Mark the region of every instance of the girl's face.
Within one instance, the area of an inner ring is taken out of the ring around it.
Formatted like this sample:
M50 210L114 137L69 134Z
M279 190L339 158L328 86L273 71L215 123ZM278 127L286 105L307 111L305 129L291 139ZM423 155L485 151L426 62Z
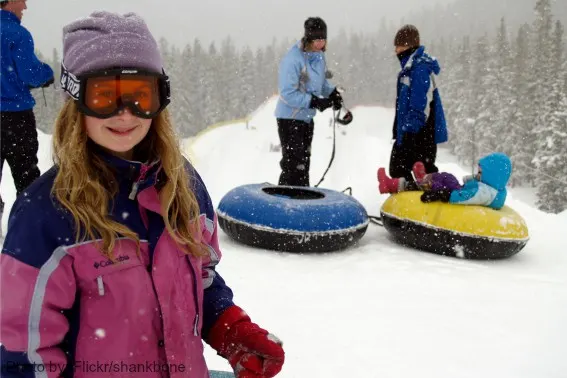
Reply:
M23 16L23 11L27 9L26 0L19 0L13 1L8 2L2 9L9 11L13 13L17 16L18 19L22 20Z
M128 160L132 160L134 147L144 139L148 132L152 123L152 119L148 119L140 118L132 114L127 107L117 115L107 119L101 119L89 116L84 116L86 131L89 138L109 152L114 155Z
M322 51L326 44L326 40L324 39L318 39L313 41L312 46L313 51L318 52Z
M307 43L305 47L305 51L312 52L322 52L326 45L326 40L324 39L316 39L318 40L313 40Z
M396 55L398 55L403 52L407 51L410 47L408 46L395 46L395 51Z
M476 176L474 176L477 181L481 181L482 174L482 170L480 165L478 165L478 169L476 174L474 175Z

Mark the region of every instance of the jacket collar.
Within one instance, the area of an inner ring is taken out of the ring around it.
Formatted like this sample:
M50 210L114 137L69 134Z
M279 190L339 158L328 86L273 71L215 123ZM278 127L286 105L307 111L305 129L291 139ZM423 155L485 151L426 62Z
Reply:
M109 153L93 143L95 147L95 153L99 156L110 166L116 171L117 179L118 183L126 183L129 185L136 185L137 190L138 192L151 186L156 186L158 175L161 169L161 163L158 159L151 162L144 162L124 159Z
M4 10L0 10L0 19L5 22L6 21L16 22L17 24L21 24L21 20L13 13L9 11Z
M299 52L303 54L304 59L305 59L311 63L315 61L323 60L324 58L324 52L322 51L306 51L304 50L302 41L301 40L296 43L296 49L300 51Z
M402 71L410 70L415 60L420 57L423 56L425 48L424 46L421 46L418 48L410 55L401 60Z

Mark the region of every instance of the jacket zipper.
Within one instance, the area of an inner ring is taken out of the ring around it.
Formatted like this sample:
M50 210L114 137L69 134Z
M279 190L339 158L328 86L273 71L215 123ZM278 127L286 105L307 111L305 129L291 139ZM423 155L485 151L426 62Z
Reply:
M159 296L156 289L153 277L153 255L152 257L152 261L150 261L150 271L149 271L151 283L152 283L152 288L156 297L158 309L159 309L160 319L160 323L163 335L163 340L165 344L166 332L163 317L163 312L160 301Z
M163 335L163 341L165 344L166 330L164 324L163 316L163 312L160 301L159 296L155 284L153 276L153 263L154 257L151 253L151 259L149 263L149 273L151 284L156 300L159 311L160 317L160 322L161 328ZM144 179L151 166L152 165L148 165L142 164L140 170L139 178L133 183L131 191L129 195L129 200L135 200L139 186L139 182Z
M196 272L188 256L187 255L187 260L193 274L193 290L195 306L196 310L196 314L194 319L193 330L195 336L199 336L198 328L200 308L198 299L197 282ZM139 177L134 183L128 199L135 200L136 196L139 186L139 182L144 179L150 167L151 166L142 164ZM150 263L150 275L152 283L152 287L156 296L158 299L158 305L160 310L160 314L163 314L159 301L159 297L156 290L153 278L153 257ZM160 316L161 325L164 332L164 338L165 336L165 330L163 322L163 316Z
M187 260L193 274L193 285L194 299L196 311L196 315L195 315L193 328L194 336L199 336L198 327L200 310L198 297L196 272L190 260L189 256L187 256Z
M140 174L137 180L133 183L131 191L129 195L129 199L131 200L135 200L136 196L139 186L139 182L143 180L145 177L150 167L151 166L147 165L141 164Z

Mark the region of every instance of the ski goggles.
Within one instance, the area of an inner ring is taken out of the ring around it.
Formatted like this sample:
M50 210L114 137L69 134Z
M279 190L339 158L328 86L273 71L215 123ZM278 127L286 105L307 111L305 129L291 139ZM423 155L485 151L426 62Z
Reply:
M137 69L115 69L103 70L87 73L76 77L62 65L60 82L61 88L71 96L77 103L79 110L86 115L102 119L110 118L127 108L135 115L141 118L151 119L158 115L170 102L170 85L168 75Z

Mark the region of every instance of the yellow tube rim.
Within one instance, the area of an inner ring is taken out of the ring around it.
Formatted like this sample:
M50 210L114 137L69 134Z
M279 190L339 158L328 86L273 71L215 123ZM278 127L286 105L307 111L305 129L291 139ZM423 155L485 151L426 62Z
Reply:
M461 205L438 202L424 203L419 199L423 192L409 191L392 195L383 203L381 211L384 215L440 229L444 229L464 235L494 239L524 241L529 239L528 228L523 218L510 207L506 206L499 210L495 210L484 206L468 205Z

